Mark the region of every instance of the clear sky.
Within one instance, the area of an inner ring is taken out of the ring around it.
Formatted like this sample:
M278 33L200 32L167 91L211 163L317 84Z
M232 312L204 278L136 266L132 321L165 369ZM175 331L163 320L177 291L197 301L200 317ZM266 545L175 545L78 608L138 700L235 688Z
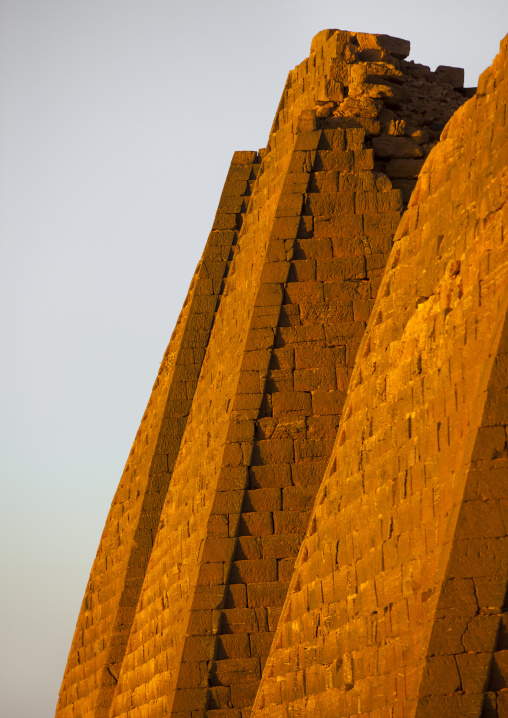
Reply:
M465 67L467 85L475 86L480 72L491 63L508 28L507 0L429 0L425 2L297 0L193 0L0 0L0 224L1 430L0 715L4 718L50 718L53 714L79 608L107 512L191 278L205 244L233 151L264 147L288 71L307 56L313 35L325 28L387 33L412 41L411 59L436 67L440 64Z

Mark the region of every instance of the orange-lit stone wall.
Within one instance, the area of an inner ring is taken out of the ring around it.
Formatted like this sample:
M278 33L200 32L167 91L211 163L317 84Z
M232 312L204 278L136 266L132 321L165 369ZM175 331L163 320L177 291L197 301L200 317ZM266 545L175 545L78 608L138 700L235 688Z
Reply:
M253 712L253 718L354 716L440 718L507 716L508 660L506 597L508 570L508 465L507 442L508 408L508 201L508 43L506 38L492 67L482 75L477 95L455 114L425 164L399 229L354 369L337 438L298 558Z
M479 366L486 366L488 319L471 319L478 279L470 267L485 270L480 242L470 249L481 212L461 240L444 230L451 221L456 231L477 206L476 197L454 201L452 168L464 155L457 132L438 144L445 122L474 92L463 88L463 72L456 68L430 69L407 60L409 42L388 36L325 30L313 39L310 56L289 74L265 150L235 153L203 258L199 264L107 520L82 607L57 708L57 718L248 718L257 693L256 710L271 715L370 715L367 695L385 696L381 711L432 710L434 672L450 666L433 661L435 619L437 588L448 567L440 547L460 499L460 472L467 449L447 453L452 481L435 468L443 456L444 427L457 446L475 440L478 423L469 416ZM453 417L441 394L457 355L463 375ZM420 597L407 626L402 622L397 580L403 583L407 614L411 599L407 599L407 561ZM299 573L293 577L294 564L334 443L343 463L329 466L299 563ZM414 496L414 535L396 522L403 473L405 498ZM475 123L473 105L487 101L483 94L455 116L454 123ZM404 698L399 673L385 656L400 649L404 662ZM491 137L483 119L474 130L484 146ZM340 573L340 590L332 602L329 584ZM358 641L340 653L342 632ZM345 399L347 419L336 438ZM360 344L374 305L368 340ZM318 529L320 510L328 517L325 529ZM292 575L289 601L279 619ZM440 223L436 241L429 222ZM496 264L496 283L505 277ZM481 307L495 305L495 293ZM493 126L501 126L501 109Z
M337 421L355 355L400 215L401 194L374 171L374 151L365 148L363 128L316 130L315 114L302 111L296 104L300 122L295 127L294 108L284 108L288 121L279 120L268 145L239 239L239 246L206 354L182 446L170 485L110 715L158 715L220 710L233 718L252 704L298 548L308 520L308 513L335 436Z

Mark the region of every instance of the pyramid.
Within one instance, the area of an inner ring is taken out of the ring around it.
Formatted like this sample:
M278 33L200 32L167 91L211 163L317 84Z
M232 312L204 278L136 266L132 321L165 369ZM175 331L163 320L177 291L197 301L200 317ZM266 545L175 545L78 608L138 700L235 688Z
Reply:
M448 67L430 68L407 61L409 42L388 36L327 30L314 37L309 57L289 74L265 150L234 154L211 232L164 359L106 523L82 605L57 708L58 718L215 718L352 716L502 716L508 708L503 691L508 670L504 607L507 570L506 407L505 332L507 263L505 238L507 181L506 40L495 63L482 77L478 93L463 88L463 71Z

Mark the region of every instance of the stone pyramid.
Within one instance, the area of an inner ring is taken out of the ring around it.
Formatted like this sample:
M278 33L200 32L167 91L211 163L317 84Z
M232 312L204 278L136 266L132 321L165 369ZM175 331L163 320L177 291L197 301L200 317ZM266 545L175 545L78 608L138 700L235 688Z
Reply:
M435 71L407 60L409 42L388 36L327 30L314 37L309 57L289 74L265 150L235 153L213 225L108 516L79 617L57 708L57 718L279 718L451 716L482 718L508 716L508 640L505 592L508 569L507 338L508 117L507 40L493 66L483 74L478 91L463 89L463 71L443 66Z

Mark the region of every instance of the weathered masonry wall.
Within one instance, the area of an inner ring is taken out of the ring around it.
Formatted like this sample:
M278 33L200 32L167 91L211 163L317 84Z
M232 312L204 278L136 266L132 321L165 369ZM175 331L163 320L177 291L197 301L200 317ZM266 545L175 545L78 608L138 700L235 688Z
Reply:
M205 418L204 410L187 429L193 443L188 458L182 449L182 473L200 477L199 505L190 510L194 526L185 555L170 559L185 566L185 589L170 595L171 610L148 631L134 624L128 656L124 662L111 715L123 715L130 711L168 712L220 710L235 714L251 705L297 549L306 523L308 510L329 453L350 370L399 217L400 196L390 191L390 181L374 174L373 153L364 147L365 130L346 121L347 135L337 123L319 146L320 133L304 138L304 122L315 128L315 88L311 81L319 72L324 50L318 41L310 61L300 66L292 96L284 94L242 233L235 271L231 274L221 312L233 307L222 338L212 338L202 373L205 406L210 404L210 383L205 379L209 364L214 377L214 400ZM147 606L144 610L145 588L138 609L139 625L153 614L153 604L168 587L169 560L166 547L173 543L166 533L165 514L172 518L167 531L177 532L179 546L189 518L189 506L178 516L177 506L184 502L174 475L158 538L167 568L155 567L157 548L145 580ZM340 64L351 34L322 37ZM238 276L246 305L253 314L238 321L238 301ZM282 532L287 536L264 549L261 537ZM195 437L198 429L207 437L207 450L224 453L211 458ZM249 247L252 231L257 232L256 257L253 261ZM282 366L276 353L271 358L268 350L286 346ZM252 290L259 286L253 307L247 293L246 277ZM277 191L286 166L288 170L277 206ZM228 380L215 381L221 366L228 372ZM312 191L324 194L313 210ZM232 353L229 348L244 346L244 356ZM201 581L208 583L206 600L202 598ZM279 478L266 481L275 466ZM308 351L311 344L331 351ZM194 491L196 484L185 485L181 491ZM298 121L302 132L294 145ZM252 347L259 355L247 358ZM330 221L335 213L342 215L336 222ZM182 629L188 619L187 637Z
M193 599L173 713L186 709L221 711L225 718L251 707L293 566L293 562L308 521L308 513L332 445L350 371L379 276L378 263L385 260L391 241L391 224L399 221L400 192L391 190L384 178L377 178L381 189L376 190L372 152L363 148L363 130L298 132L289 167L304 173L302 167L335 167L308 172L308 193L296 193L288 172L279 203L269 243L246 342L219 479L207 530L201 569L218 576L211 583L213 602L205 605L201 592ZM331 218L337 206L342 206L342 221L335 225ZM305 259L293 259L295 253L305 251ZM348 189L337 191L339 177Z
M400 193L391 191L389 182L373 173L373 152L363 147L363 129L293 132L283 127L274 135L280 148L279 132L286 132L295 149L286 154L287 174L281 174L282 156L274 166L267 153L248 209L235 260L204 363L179 461L175 469L112 708L112 716L147 710L178 714L184 710L229 710L236 716L238 708L250 705L275 625L296 550L307 523L309 505L318 484L337 426L331 414L338 412L373 293L370 277L377 283L401 206ZM343 221L329 224L338 202L343 207ZM306 417L315 413L317 419L307 427ZM236 686L240 673L248 688ZM380 215L380 228L374 228L373 216ZM338 368L342 391L337 390L336 363ZM285 537L278 541L279 524ZM160 600L167 609L160 615ZM339 307L342 290L345 307ZM251 624L240 629L249 616ZM319 201L311 198L321 190Z
M191 406L201 366L230 265L237 247L237 238L259 163L256 152L236 152L233 158L210 236L192 281L186 301L165 354L145 413L108 516L81 609L59 698L56 716L106 716L122 662L144 575L157 529L161 511Z
M507 333L508 285L508 80L506 76L508 37L492 67L482 75L477 95L455 114L425 164L407 210L402 219L354 369L336 441L297 561L253 712L253 718L286 716L453 717L483 718L508 715L508 660L506 597L508 572Z
M80 614L57 709L58 718L153 718L170 715L176 718L247 718L253 704L314 499L331 453L356 356L384 272L396 228L427 156L434 149L446 121L472 92L463 88L463 71L442 66L436 72L407 60L409 42L387 36L327 30L314 37L309 57L289 74L265 151L235 153L210 236L163 363L108 518Z

